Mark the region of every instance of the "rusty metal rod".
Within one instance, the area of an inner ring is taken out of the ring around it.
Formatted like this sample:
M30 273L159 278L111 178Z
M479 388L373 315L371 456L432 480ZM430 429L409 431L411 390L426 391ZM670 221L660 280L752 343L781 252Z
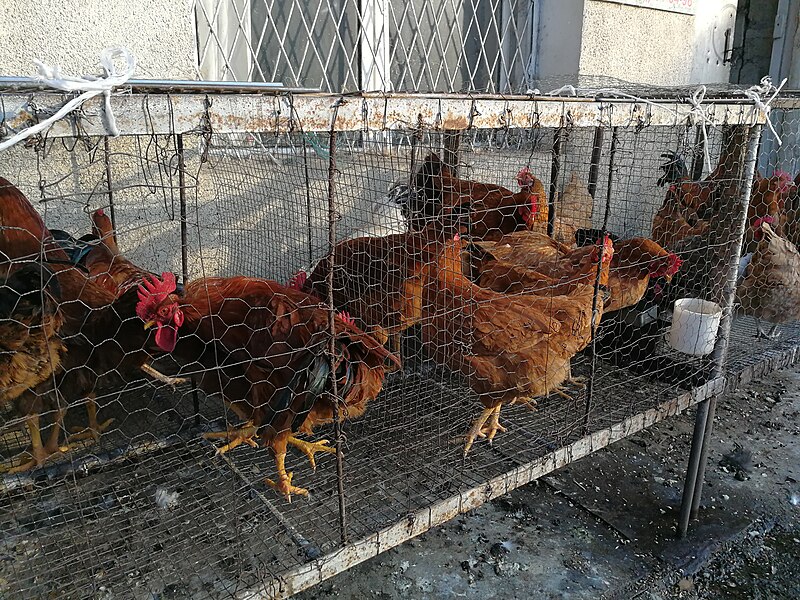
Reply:
M178 165L180 220L181 252L182 282L184 286L188 283L188 233L187 212L186 193L185 170L185 156L183 135L179 133L176 137L176 142ZM200 426L200 407L199 396L197 388L197 381L195 375L191 375L190 378L192 386L192 395L195 425Z
M591 416L593 401L594 382L596 374L597 352L595 330L597 326L598 308L598 303L605 248L605 236L607 230L611 207L611 200L613 192L615 161L618 139L618 127L613 127L610 147L607 192L602 229L602 235L600 241L600 248L598 265L595 276L591 319L592 337L591 370L586 390L586 403L583 426L584 434L588 434Z
M558 128L554 134L552 150L552 156L550 180L548 199L548 219L547 232L549 236L553 235L555 220L555 200L558 189L558 184L560 176L561 166L562 138L563 128Z
M749 128L744 159L737 161L739 165L738 182L739 187L733 206L727 211L730 215L727 245L725 253L727 261L721 294L721 303L723 312L718 335L712 357L714 378L723 375L727 359L736 290L738 268L744 236L762 126L756 125ZM683 538L687 535L689 521L697 512L701 498L710 441L713 431L713 423L717 397L712 397L700 404L698 408L678 524L678 537ZM726 223L717 225L720 232L724 233ZM733 158L727 155L726 162L730 163ZM733 144L736 136L729 142Z
M115 244L118 244L117 235L117 228L115 214L115 207L113 197L113 191L111 174L110 155L110 146L108 137L104 136L104 157L106 181L109 207L109 212L112 225L112 236Z
M348 539L343 464L343 441L336 375L336 329L335 320L336 312L333 298L336 237L336 223L339 217L336 207L335 191L336 171L336 119L339 107L344 102L341 98L334 103L329 136L328 199L328 217L329 251L327 259L328 265L327 275L329 326L330 337L328 350L329 354L330 369L331 392L333 399L333 419L336 454L337 488L338 494L340 534L342 544L346 546Z

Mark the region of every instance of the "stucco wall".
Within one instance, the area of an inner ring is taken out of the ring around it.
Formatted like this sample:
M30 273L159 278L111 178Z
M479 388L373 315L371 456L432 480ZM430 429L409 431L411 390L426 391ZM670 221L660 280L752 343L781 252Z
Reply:
M593 0L586 0L584 5L580 65L580 75L604 75L629 81L659 85L679 85L698 82L728 82L729 67L721 61L723 31L728 24L731 6L735 14L735 4L724 0L706 0L695 16L691 15Z
M37 58L49 64L59 64L65 74L76 75L99 72L98 57L104 47L124 45L137 57L136 77L147 78L196 79L195 58L195 39L189 0L84 0L78 3L59 0L43 0L39 2L17 4L13 9L0 11L0 74L30 76L36 71L31 59Z

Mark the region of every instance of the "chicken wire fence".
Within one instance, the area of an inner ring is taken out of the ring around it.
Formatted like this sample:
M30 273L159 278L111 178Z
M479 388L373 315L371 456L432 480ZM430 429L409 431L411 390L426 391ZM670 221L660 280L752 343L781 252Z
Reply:
M705 127L698 125L689 104L679 99L646 102L404 97L132 95L113 99L123 136L107 138L89 112L5 153L2 217L6 281L2 302L6 359L26 355L38 363L6 363L2 428L2 554L0 588L8 597L223 597L287 596L532 479L721 392L732 377L760 364L793 361L800 338L791 284L798 259L774 260L771 230L793 243L797 187L784 171L796 167L791 144L758 155L761 115L739 99L721 98L706 107ZM757 318L784 322L780 338L756 337ZM772 114L785 138L791 137L793 108ZM709 306L688 307L679 326L674 301L689 298ZM59 367L40 341L63 341ZM701 348L706 321L722 318L706 349ZM30 107L34 100L8 93L5 105ZM60 96L37 94L38 107L58 104ZM56 240L51 242L34 215L39 213Z

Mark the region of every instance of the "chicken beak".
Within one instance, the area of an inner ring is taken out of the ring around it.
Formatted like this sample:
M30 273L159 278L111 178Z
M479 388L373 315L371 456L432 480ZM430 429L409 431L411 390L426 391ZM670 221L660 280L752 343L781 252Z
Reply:
M152 320L147 322L146 322L143 327L145 331L146 330L149 329L157 324L156 323L154 320Z

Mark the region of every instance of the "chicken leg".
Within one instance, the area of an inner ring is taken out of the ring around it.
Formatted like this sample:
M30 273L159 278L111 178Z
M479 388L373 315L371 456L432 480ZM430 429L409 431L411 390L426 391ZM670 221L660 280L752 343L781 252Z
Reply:
M277 469L277 482L267 478L263 481L271 487L284 495L289 503L291 503L291 495L294 494L308 497L309 493L307 489L292 485L293 472L286 472L285 463L285 458L290 435L287 432L276 437L271 447L275 457L275 461Z
M467 433L464 451L464 456L466 456L477 438L486 438L491 442L498 432L505 432L506 430L503 426L499 424L499 416L502 405L498 404L491 407L485 408L473 424Z
M99 440L101 435L114 421L114 418L110 418L100 424L97 419L97 411L98 409L94 393L87 395L87 402L88 426L85 428L78 427L73 429L73 434L68 437L68 443L81 440L92 438L96 444Z
M311 465L312 469L316 470L315 454L318 452L322 452L335 455L336 453L336 449L330 446L329 440L324 439L314 442L309 442L299 439L294 436L290 436L287 441L287 443L297 448L306 455Z
M42 465L53 457L67 452L72 449L70 445L60 446L58 442L66 409L58 409L53 424L53 429L49 435L47 443L43 445L41 435L39 414L30 414L26 416L26 425L29 432L31 448L12 458L11 467L5 471L9 474L20 473ZM31 458L25 460L25 455Z

